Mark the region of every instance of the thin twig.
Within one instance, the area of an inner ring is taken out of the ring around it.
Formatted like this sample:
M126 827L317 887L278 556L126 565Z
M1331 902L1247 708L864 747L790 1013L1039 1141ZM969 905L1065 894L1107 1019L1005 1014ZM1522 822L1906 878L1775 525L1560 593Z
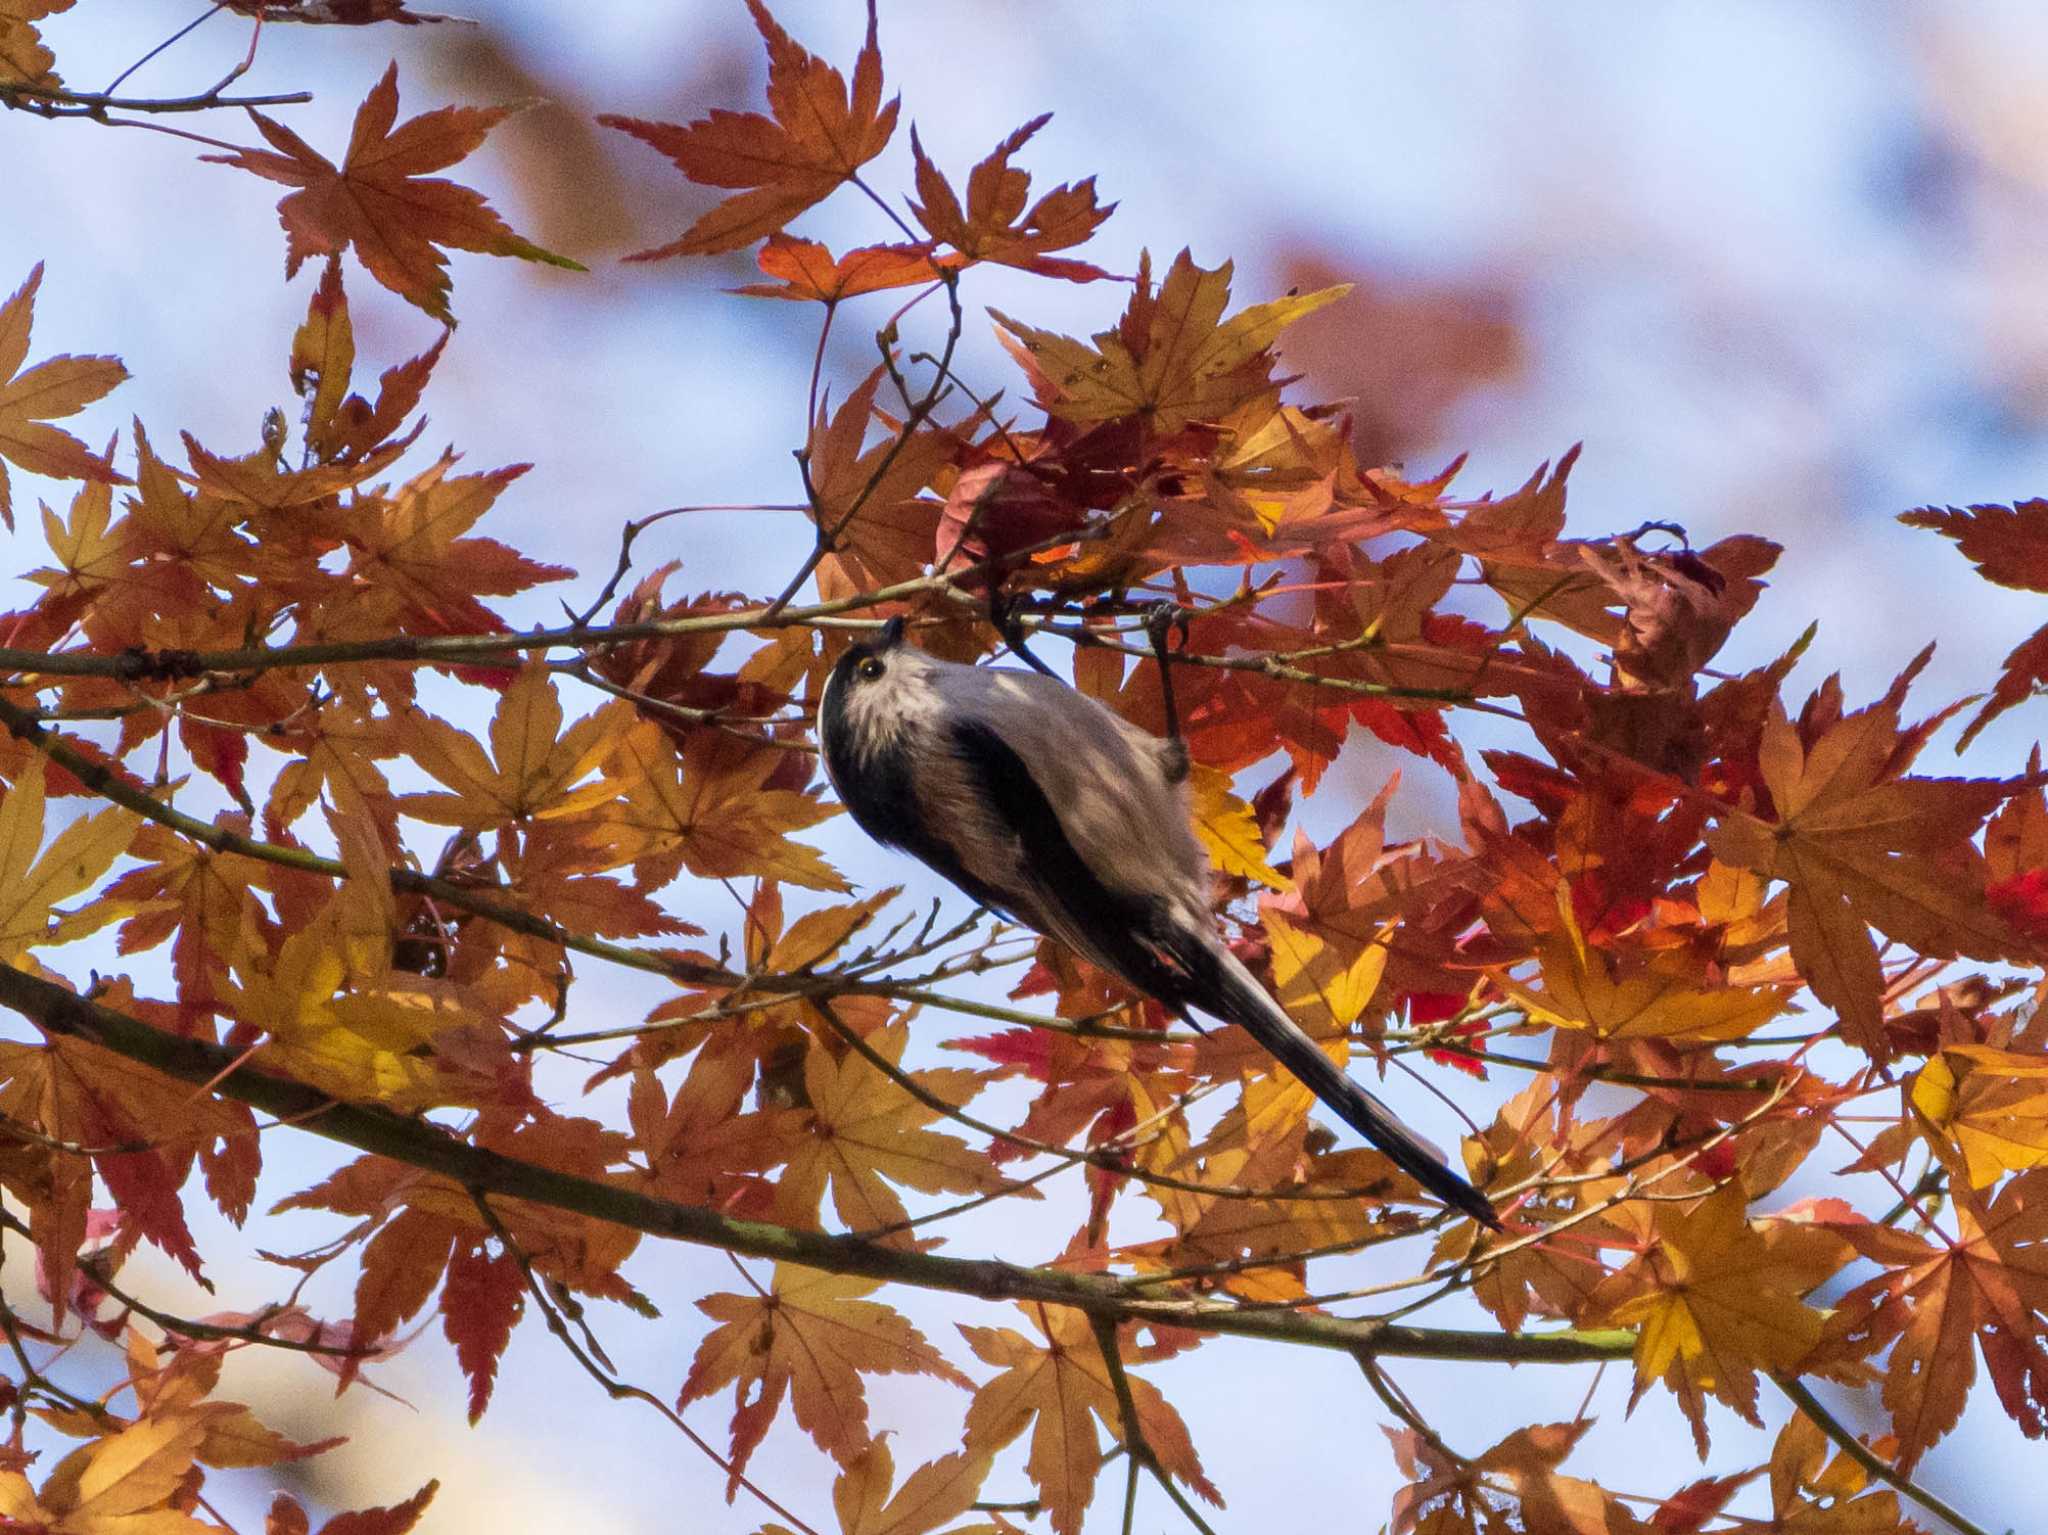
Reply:
M1146 1439L1121 1357L1115 1319L1103 1316L1089 1317L1118 1404L1123 1430L1121 1437L1134 1466L1141 1462L1170 1496L1187 1520L1203 1535L1214 1535L1212 1528L1177 1485ZM1127 1484L1124 1529L1130 1531L1135 1491L1134 1483Z
M594 1336L579 1342L533 1266L531 1258L490 1203L486 1189L471 1187L468 1192L476 1209L503 1248L519 1267L529 1293L552 1335L613 1400L630 1399L649 1405L722 1470L733 1483L741 1487L804 1535L818 1535L817 1531L777 1501L706 1441L666 1402L645 1389L617 1377L602 1360L602 1349L596 1346Z

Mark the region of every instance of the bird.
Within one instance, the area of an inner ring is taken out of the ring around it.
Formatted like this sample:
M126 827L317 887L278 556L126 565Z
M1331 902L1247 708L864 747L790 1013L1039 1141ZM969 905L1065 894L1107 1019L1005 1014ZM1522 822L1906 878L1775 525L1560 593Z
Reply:
M1185 1020L1191 1009L1241 1027L1327 1106L1436 1197L1491 1229L1501 1224L1488 1198L1445 1165L1441 1154L1319 1049L1224 944L1211 911L1209 862L1191 826L1187 751L1169 706L1169 737L1152 735L1049 673L948 662L907 643L900 615L836 659L818 702L818 738L824 769L841 802L869 837L916 857L979 903L1065 945Z

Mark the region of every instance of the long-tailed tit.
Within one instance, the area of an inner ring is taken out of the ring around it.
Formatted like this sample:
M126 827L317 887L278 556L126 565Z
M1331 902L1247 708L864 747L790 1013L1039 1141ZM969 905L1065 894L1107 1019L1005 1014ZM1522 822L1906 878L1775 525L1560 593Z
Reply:
M1051 676L945 662L904 643L898 618L876 640L851 646L830 673L819 708L822 761L856 823L878 840L911 853L977 900L1059 941L1183 1017L1192 1008L1242 1027L1329 1107L1431 1193L1488 1226L1499 1225L1489 1200L1445 1166L1441 1155L1345 1073L1294 1023L1220 940L1211 911L1209 863L1191 827L1183 743L1150 735Z

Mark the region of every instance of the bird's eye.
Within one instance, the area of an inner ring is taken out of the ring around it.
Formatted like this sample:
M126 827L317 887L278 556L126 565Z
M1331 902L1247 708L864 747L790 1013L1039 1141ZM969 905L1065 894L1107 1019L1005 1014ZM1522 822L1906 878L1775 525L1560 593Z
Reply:
M885 668L883 661L874 657L869 657L860 663L859 670L861 677L867 680L874 680L879 678L884 674Z

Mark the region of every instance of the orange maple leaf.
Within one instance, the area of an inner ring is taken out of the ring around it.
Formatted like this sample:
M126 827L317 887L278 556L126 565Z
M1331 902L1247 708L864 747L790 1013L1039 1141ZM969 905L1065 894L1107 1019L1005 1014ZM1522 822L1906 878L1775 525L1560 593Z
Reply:
M426 176L468 156L512 109L442 108L417 115L394 129L399 101L395 61L359 107L344 162L338 168L285 125L251 109L250 116L276 153L244 147L233 154L202 156L299 189L279 202L279 216L287 235L287 277L295 274L307 257L337 254L352 246L371 276L434 317L453 324L448 300L452 285L442 247L524 259L579 271L584 268L517 235L475 190Z
M857 58L851 92L839 71L795 43L759 0L747 0L769 54L768 103L772 116L718 110L685 126L607 114L596 120L637 138L664 154L694 183L741 190L702 215L675 242L627 257L639 261L733 250L774 232L850 180L889 143L898 117L899 100L881 104L882 73L873 0L869 2L866 40Z
M21 287L0 308L0 522L13 529L11 490L6 465L8 460L28 472L63 479L86 479L109 483L127 483L105 459L94 456L84 443L46 422L74 414L112 389L129 376L118 358L54 355L23 372L33 319L34 301L45 268L39 262Z
M857 248L836 259L823 244L778 233L769 236L757 258L761 271L780 282L744 285L731 290L738 294L787 300L819 301L831 305L847 297L936 281L938 276L930 244L884 244Z
M925 1127L944 1116L941 1110L911 1095L898 1080L852 1049L838 1059L819 1046L805 1056L803 1077L809 1111L776 1193L780 1218L811 1226L828 1185L836 1212L850 1230L887 1234L882 1238L900 1246L911 1238L902 1225L908 1214L892 1183L926 1192L986 1193L1004 1182L986 1157L955 1137ZM979 1091L983 1078L965 1069L936 1069L904 1073L930 1098L957 1108ZM890 1065L899 1063L908 1040L908 1028L901 1020L875 1032L867 1042Z
M993 1454L1029 1428L1033 1434L1025 1471L1041 1494L1056 1535L1075 1535L1090 1501L1103 1456L1095 1419L1120 1443L1126 1435L1114 1385L1087 1316L1070 1308L1024 1305L1045 1342L1039 1343L1010 1328L960 1327L977 1356L1003 1372L979 1388L967 1415L964 1445L969 1454ZM1203 1472L1184 1421L1154 1385L1126 1369L1126 1376L1145 1440L1162 1466L1214 1505L1222 1500Z
M1764 724L1757 761L1777 814L1770 820L1748 810L1727 814L1705 836L1721 862L1783 880L1790 886L1787 917L1792 959L1818 999L1839 1014L1847 1039L1881 1060L1891 1054L1882 1018L1883 975L1870 927L1929 956L2002 958L2024 946L1985 899L1983 862L1970 841L1987 814L2017 787L1997 780L1937 779L1902 776L1923 733L1898 730L1898 704L1916 663L1878 704L1830 723L1809 742L1776 704Z
M916 184L922 202L911 209L934 239L951 245L966 262L987 261L1047 276L1082 282L1107 278L1109 274L1094 264L1046 254L1086 242L1115 209L1116 204L1098 206L1093 177L1054 188L1026 210L1030 176L1008 164L1009 158L1051 119L1044 113L1016 130L970 172L964 209L948 181L926 155L913 127L912 136Z
M2048 1200L2043 1200L2042 1173L2030 1172L2010 1180L1991 1202L1959 1184L1952 1190L1957 1236L1935 1231L1931 1240L1854 1217L1832 1223L1860 1254L1885 1266L1886 1271L1843 1295L1828 1323L1829 1340L1864 1356L1891 1346L1882 1394L1898 1438L1897 1465L1908 1474L1926 1450L1956 1425L1975 1378L1978 1350L2007 1411L2034 1437L2048 1424L2048 1346L2043 1346L2042 1319L2048 1312L2048 1259L2042 1239L2048 1232Z
M789 1395L798 1423L823 1450L848 1467L870 1446L863 1374L914 1373L931 1375L970 1390L973 1385L892 1307L866 1299L881 1282L777 1264L769 1290L752 1294L718 1293L699 1299L697 1307L720 1324L701 1342L679 1396L684 1404L734 1385L729 1499L736 1490L744 1467Z
M489 730L490 754L471 735L419 710L410 711L403 726L419 765L453 792L412 794L401 800L405 813L434 823L481 830L515 822L566 816L607 801L618 787L611 782L586 782L631 722L631 709L611 704L564 727L564 715L549 668L537 662L524 668L502 697Z
M822 399L807 442L813 518L832 542L832 551L818 565L818 590L827 600L916 577L932 561L943 506L920 493L955 450L952 434L921 430L904 442L891 435L863 451L884 372L879 366L853 391L835 414Z
M878 1438L834 1481L833 1500L843 1535L925 1535L970 1510L990 1467L989 1457L956 1452L920 1466L896 1489L893 1457L884 1438ZM992 1535L1015 1527L1004 1524L963 1527L988 1531ZM762 1535L790 1535L781 1525L766 1526Z

